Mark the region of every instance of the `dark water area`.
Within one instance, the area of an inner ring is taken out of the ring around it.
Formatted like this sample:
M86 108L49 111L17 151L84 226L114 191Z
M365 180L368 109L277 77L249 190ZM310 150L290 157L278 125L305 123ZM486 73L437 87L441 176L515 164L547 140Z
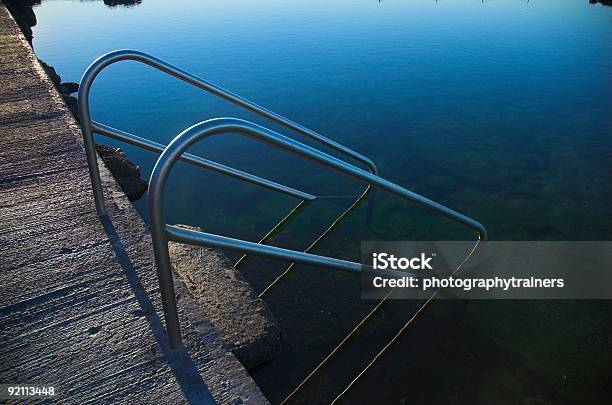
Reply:
M612 8L584 0L435 0L233 1L226 2L145 0L128 6L99 1L57 1L45 1L35 8L34 47L39 57L56 68L65 81L78 81L88 64L105 52L126 47L147 52L263 105L375 160L383 176L483 222L494 240L609 240L612 233ZM540 403L611 402L612 306L608 301L536 302L445 302L432 304L341 400L350 403ZM358 276L300 266L266 298L287 336L288 348L276 361L251 373L269 399L279 403L376 303L360 299ZM103 71L91 92L93 119L164 144L193 123L214 117L233 116L261 123L315 147L315 143L136 62L123 62ZM216 233L257 241L298 202L294 199L180 164L168 187L169 222L196 225ZM436 240L475 239L474 232L392 197L377 193L371 226L366 223L366 206L359 207L316 252L357 260L360 240ZM236 135L206 140L192 150L199 155L319 195L357 194L364 186ZM417 309L416 303L397 301L386 304L346 349L295 398L298 403L328 402L338 395ZM351 203L347 200L315 200L277 239L275 245L302 249ZM242 271L259 292L284 270L283 264L255 259ZM100 141L123 148L148 177L157 155L99 137ZM135 204L146 219L145 198Z

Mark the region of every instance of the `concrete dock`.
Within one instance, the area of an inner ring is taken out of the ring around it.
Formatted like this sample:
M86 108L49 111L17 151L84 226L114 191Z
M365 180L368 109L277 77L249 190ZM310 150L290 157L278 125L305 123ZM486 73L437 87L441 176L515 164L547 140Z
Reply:
M50 384L59 390L58 400L62 402L183 403L268 403L232 350L232 346L202 309L200 301L179 278L176 282L179 312L186 350L172 352L167 344L150 238L146 227L102 162L100 166L109 218L102 221L96 214L79 127L41 67L34 53L4 5L0 1L0 384Z

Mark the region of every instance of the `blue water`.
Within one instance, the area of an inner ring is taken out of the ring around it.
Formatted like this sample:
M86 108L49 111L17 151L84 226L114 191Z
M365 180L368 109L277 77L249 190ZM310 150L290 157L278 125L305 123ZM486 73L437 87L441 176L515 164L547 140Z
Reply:
M222 2L146 0L134 7L106 7L102 2L46 1L35 9L39 23L34 29L34 47L39 57L55 67L65 81L78 81L88 64L104 52L127 47L147 52L266 106L374 159L383 176L484 222L492 239L543 239L594 240L611 238L612 97L612 8L577 0L452 0L267 1L239 0ZM465 342L481 344L485 358L472 359L470 350L454 348L458 363L471 367L446 364L446 369L466 368L472 371L450 375L440 393L482 402L532 399L558 403L588 396L594 400L609 399L606 359L592 354L612 336L600 328L604 311L578 303L470 305L465 316ZM271 400L280 400L372 304L359 301L354 278L314 269L300 269L267 299L290 339L292 350L282 359L253 374ZM219 116L234 116L266 124L264 120L135 62L122 62L104 71L92 89L92 116L97 121L164 143L195 122ZM296 203L294 199L182 165L171 178L168 222L199 225L213 232L256 240ZM474 232L378 192L372 226L366 226L363 206L317 251L356 259L360 240L435 239L475 238ZM236 135L207 140L193 149L197 154L317 194L354 194L363 186ZM332 202L315 202L277 239L279 245L300 248L342 211L348 201ZM397 386L409 372L400 362L363 383L360 396L371 398L379 387L393 401L413 396ZM377 322L386 333L364 335L376 349L401 324L409 311L395 303L396 313ZM256 261L244 273L259 291L281 271L280 267ZM100 137L100 141L122 147L148 177L157 156ZM347 381L330 377L319 385L337 394ZM484 395L469 384L473 379L489 381ZM354 375L358 366L347 361L339 373ZM595 333L597 343L583 349L581 342ZM554 346L580 355L561 356L550 347ZM425 366L415 374L439 375ZM144 198L135 204L146 219ZM303 142L302 136L268 125ZM531 338L514 339L516 331ZM557 340L541 340L552 333Z

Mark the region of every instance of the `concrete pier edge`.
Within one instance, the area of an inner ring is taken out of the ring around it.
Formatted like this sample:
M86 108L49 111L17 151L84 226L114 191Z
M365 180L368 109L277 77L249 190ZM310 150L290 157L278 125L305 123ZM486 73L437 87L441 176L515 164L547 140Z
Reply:
M218 403L268 403L262 393L230 350L230 346L203 312L200 303L179 278L175 278L179 311L186 349L179 352L168 350L150 239L145 225L99 158L109 219L102 221L96 216L79 127L43 70L28 43L4 5L0 0L0 146L0 382L53 384L58 387L61 401L74 402L97 401L107 402L206 403L212 398Z

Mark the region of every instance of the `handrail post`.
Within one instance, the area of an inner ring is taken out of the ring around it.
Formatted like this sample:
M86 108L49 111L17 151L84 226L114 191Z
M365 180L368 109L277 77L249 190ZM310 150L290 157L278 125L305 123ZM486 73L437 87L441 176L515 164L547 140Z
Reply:
M165 220L163 217L164 210L163 205L163 198L156 198L156 190L163 190L166 178L154 171L150 180L150 189L153 195L149 194L148 201L148 207L150 215L150 227L154 254L156 266L167 333L170 349L177 350L183 347L177 307L169 252L168 241L165 231Z
M78 97L78 111L80 119L80 124L83 136L85 151L95 204L96 210L99 217L103 217L107 214L105 206L100 174L97 159L97 155L92 130L89 106L89 94L92 82L99 71L92 69L88 69L82 78L79 86Z

